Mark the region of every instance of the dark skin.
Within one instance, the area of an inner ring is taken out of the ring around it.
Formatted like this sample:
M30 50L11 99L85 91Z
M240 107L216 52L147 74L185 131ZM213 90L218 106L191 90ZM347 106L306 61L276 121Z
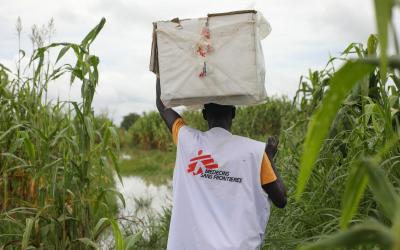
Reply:
M266 192L274 205L279 208L284 208L287 202L286 189L284 184L275 166L273 159L277 152L278 140L272 137L269 137L266 146L265 151L271 163L274 172L277 177L277 180L268 184L262 185L263 190ZM216 127L220 127L225 129L229 132L231 130L232 122L235 116L235 109L232 105L232 108L224 112L215 113L209 112L205 109L203 109L203 116L205 120L207 120L209 129ZM171 108L165 108L165 107L160 98L161 92L160 85L160 81L157 77L156 88L156 102L157 108L162 118L166 124L170 131L172 131L172 127L176 119L181 118L181 116Z

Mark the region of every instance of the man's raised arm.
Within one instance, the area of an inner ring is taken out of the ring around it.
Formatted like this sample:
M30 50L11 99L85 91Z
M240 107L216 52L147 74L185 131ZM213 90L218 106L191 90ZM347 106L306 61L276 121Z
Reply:
M156 105L160 115L166 124L170 131L172 131L172 127L177 118L181 118L181 116L171 108L165 108L165 107L160 98L161 92L160 84L160 80L158 76L156 82Z

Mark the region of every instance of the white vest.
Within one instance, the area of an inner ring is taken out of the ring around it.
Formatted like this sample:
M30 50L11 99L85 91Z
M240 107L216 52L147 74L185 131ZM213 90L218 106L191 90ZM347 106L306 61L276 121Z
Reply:
M167 250L235 250L260 249L263 242L265 229L268 221L270 210L270 202L267 195L261 187L260 174L261 163L264 152L265 144L247 138L234 135L224 129L216 127L206 132L199 131L184 125L179 131L176 161L173 179L173 204L171 221L168 240Z

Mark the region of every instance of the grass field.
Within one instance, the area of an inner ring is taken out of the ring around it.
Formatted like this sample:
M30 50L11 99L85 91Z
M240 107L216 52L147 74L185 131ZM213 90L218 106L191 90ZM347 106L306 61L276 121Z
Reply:
M105 23L104 19L84 38L80 44L66 43L43 44L51 38L39 34L50 34L53 27L50 22L48 32L36 33L32 40L35 50L27 66L21 62L25 54L21 47L16 73L0 64L0 226L0 249L14 249L86 249L96 247L96 243L104 228L116 223L113 216L117 213L116 192L113 188L115 170L117 163L116 157L119 153L119 139L115 128L109 120L94 115L92 103L98 81L98 69L99 57L89 53L91 44ZM47 98L48 84L67 73L71 75L71 84L80 84L82 88L81 95L81 103L60 100L52 101ZM57 52L57 62L69 51L73 51L73 61L64 64L51 62L52 53ZM22 26L17 22L17 30L21 33Z

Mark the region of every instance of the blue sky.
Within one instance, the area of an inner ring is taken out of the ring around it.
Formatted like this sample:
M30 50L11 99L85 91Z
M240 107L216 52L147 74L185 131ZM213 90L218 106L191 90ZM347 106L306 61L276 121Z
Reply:
M323 68L330 55L336 56L351 42L365 42L370 34L376 32L373 8L373 2L369 0L266 0L260 1L232 0L172 1L160 0L135 1L119 0L72 0L66 1L44 0L39 1L23 0L0 0L0 49L0 62L12 68L16 61L18 48L15 24L18 16L22 18L23 30L23 48L28 51L32 48L29 38L30 29L33 24L41 25L46 23L53 17L55 21L56 32L52 40L59 42L65 41L79 42L90 29L100 21L101 17L106 17L107 23L93 45L92 52L100 57L100 82L94 101L94 105L96 113L105 112L118 124L128 112L141 112L155 109L155 77L148 69L153 21L177 18L204 17L207 13L220 12L252 8L261 11L272 26L272 33L262 42L266 64L266 88L269 95L284 95L292 97L296 91L300 75L306 74L309 68L316 69ZM79 99L79 85L70 87L67 80L62 78L50 86L50 98L71 99Z

